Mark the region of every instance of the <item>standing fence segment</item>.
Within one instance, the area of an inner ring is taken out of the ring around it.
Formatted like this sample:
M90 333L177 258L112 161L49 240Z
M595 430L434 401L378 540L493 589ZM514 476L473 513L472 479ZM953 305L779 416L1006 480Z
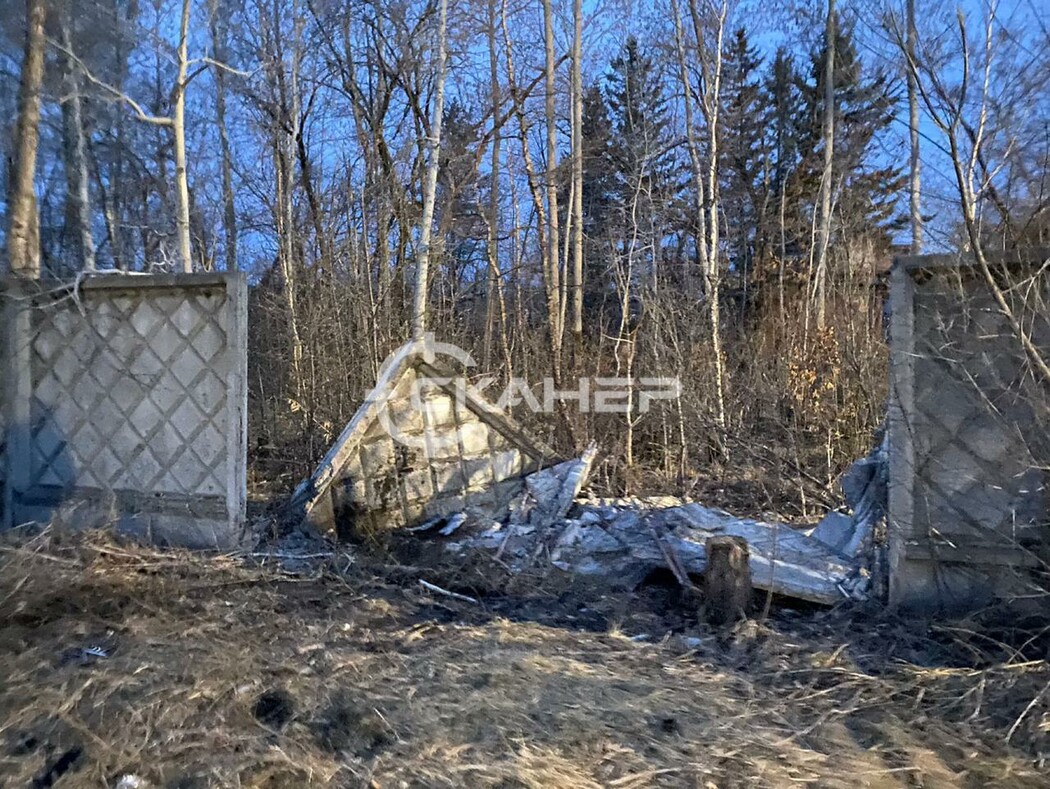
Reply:
M3 346L2 457L5 525L47 520L61 507L76 524L111 523L159 543L223 549L237 545L245 533L246 483L246 281L243 274L192 275L102 275L73 283L9 280L3 284Z
M965 609L1004 597L1046 594L1050 452L1050 391L979 266L963 258L945 255L898 258L891 276L891 376L889 422L889 538L891 603L915 609ZM1044 255L996 262L993 275L1011 313L1039 350L1050 357L1050 280L1043 268Z

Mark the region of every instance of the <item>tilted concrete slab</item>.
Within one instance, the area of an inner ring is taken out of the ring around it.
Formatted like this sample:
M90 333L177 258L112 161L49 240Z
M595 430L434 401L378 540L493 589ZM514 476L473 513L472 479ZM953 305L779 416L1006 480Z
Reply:
M456 373L438 363L430 349L433 339L408 342L391 355L371 392L313 472L294 492L289 505L290 518L342 536L361 536L419 523L438 516L464 512L487 518L500 518L524 487L522 475L561 461L554 451L522 430L515 422L479 395L456 385Z

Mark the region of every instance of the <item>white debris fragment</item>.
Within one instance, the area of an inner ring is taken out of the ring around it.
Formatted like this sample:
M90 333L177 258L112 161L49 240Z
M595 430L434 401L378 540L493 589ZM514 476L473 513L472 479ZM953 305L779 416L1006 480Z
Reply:
M464 513L457 513L449 517L446 525L439 530L439 534L443 536L449 536L459 529L467 519L467 515Z

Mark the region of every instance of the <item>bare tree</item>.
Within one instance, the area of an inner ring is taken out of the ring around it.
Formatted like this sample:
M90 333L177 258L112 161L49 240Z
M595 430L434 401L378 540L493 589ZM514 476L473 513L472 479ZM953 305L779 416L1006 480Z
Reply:
M220 161L226 270L235 271L238 267L237 240L237 220L232 177L232 155L227 124L227 101L226 70L221 68L215 71L215 115L216 127L219 135L221 162ZM227 21L222 17L224 9L220 6L220 0L209 0L210 30L213 54L218 62L227 62Z
M439 0L438 27L437 31L438 45L433 113L425 144L427 160L423 192L423 207L416 252L416 276L412 315L412 339L422 339L426 326L427 296L430 251L438 175L447 63L447 18L448 0Z
M299 106L299 74L302 55L302 21L298 12L298 2L292 2L290 10L292 23L288 26L278 3L258 7L259 30L258 53L265 79L260 94L252 93L253 104L264 114L275 178L272 213L278 244L277 262L280 270L281 290L287 322L291 356L291 372L297 405L302 405L306 384L303 366L305 351L298 295L301 254L294 207L295 193L295 143L301 118ZM291 33L290 54L287 37Z
M830 239L832 216L832 191L834 148L834 126L835 104L834 80L835 72L836 21L835 0L828 0L825 24L825 44L822 143L824 151L824 164L820 184L818 237L813 254L815 258L812 294L817 313L817 328L823 329L826 322L826 292L828 273L828 251Z
M16 146L8 199L9 222L7 242L7 256L11 271L17 275L33 278L39 277L41 272L40 258L39 223L34 185L39 134L41 92L44 70L45 23L47 12L44 0L26 0L27 28L18 101L18 117L16 129Z
M508 84L510 90L513 110L517 123L517 134L522 156L522 163L536 221L535 229L537 237L546 299L547 324L550 335L554 336L555 322L560 310L557 305L556 291L552 290L550 278L550 268L555 264L551 256L552 249L547 240L549 228L541 186L532 154L529 139L530 126L524 105L524 96L528 93L517 84L515 63L508 21L507 4L504 0L501 7L501 24L505 54ZM514 270L518 270L522 255L522 236L515 229ZM512 201L515 207L513 213L517 224L519 213L514 180L511 179Z
M91 228L89 188L80 77L73 62L66 56L63 77L65 92L62 104L64 161L67 179L67 203L71 224L75 231L77 250L81 268L86 271L96 270L95 247ZM70 20L64 17L61 28L62 43L67 50L71 50Z
M575 351L578 356L583 346L584 239L583 234L583 152L582 129L583 96L582 75L582 53L583 17L582 0L573 0L573 31L571 93L572 165L572 241L573 263L573 298L572 329L575 339Z
M1034 342L1023 315L1019 314L993 269L986 252L978 210L979 200L993 189L997 169L988 167L985 158L993 122L992 89L996 58L996 45L1004 39L997 17L998 1L994 0L985 10L982 28L981 49L976 63L970 44L965 13L959 8L956 15L960 77L957 85L948 84L942 64L936 58L920 56L898 33L897 42L904 53L919 96L930 119L944 136L950 156L966 239L982 277L998 307L1044 384L1050 384L1050 366L1043 351Z
M690 77L685 36L681 22L677 0L672 0L672 13L675 32L675 46L679 77L684 95L686 142L690 160L695 192L697 250L703 277L708 308L709 329L715 376L716 419L719 430L718 442L724 452L727 426L725 358L722 339L721 312L721 267L719 247L719 222L718 173L723 39L728 11L728 3L709 10L712 30L708 32L698 0L688 0L688 8L692 24L697 54L701 64L701 84L697 88ZM694 118L693 104L698 98L708 137L701 143ZM709 37L713 39L710 46L705 45Z
M545 66L546 173L547 210L546 214L548 229L546 242L549 249L546 260L545 276L552 357L552 370L555 381L560 381L564 327L564 286L559 242L560 232L556 172L558 161L555 74L556 67L553 12L551 0L542 0L544 22Z
M920 254L922 249L923 226L921 212L920 122L918 88L913 68L907 68L910 149L909 168L909 211L911 231L911 254ZM914 62L917 37L915 13L915 0L906 0L906 24L905 55L908 62Z
M487 214L482 213L486 223L487 238L486 251L488 270L484 348L484 361L488 370L496 308L498 307L500 345L507 377L513 376L513 364L507 328L507 307L502 272L499 260L499 244L502 140L500 119L502 104L500 93L497 39L497 0L489 0L486 30L489 54L490 99L493 128L491 155L489 209Z
M107 95L128 106L140 122L169 129L171 133L175 171L176 209L175 219L179 266L185 274L193 271L193 265L186 141L186 94L189 84L207 68L215 68L243 76L247 75L209 57L189 59L189 40L192 0L182 0L180 7L179 35L175 55L177 74L170 93L172 108L171 115L158 115L147 113L140 103L123 91L96 76L70 47L60 42L52 42L81 72L88 82L100 89ZM190 66L197 67L191 72Z

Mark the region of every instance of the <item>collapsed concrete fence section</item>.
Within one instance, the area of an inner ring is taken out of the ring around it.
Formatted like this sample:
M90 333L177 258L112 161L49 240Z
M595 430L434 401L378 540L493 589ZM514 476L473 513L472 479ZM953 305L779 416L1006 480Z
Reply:
M434 362L431 339L406 344L385 364L375 387L310 477L303 481L291 497L291 518L343 538L359 538L399 529L415 540L434 540L453 560L469 553L488 554L513 573L546 567L607 582L611 587L635 587L656 568L671 567L688 586L688 574L702 574L707 566L705 541L727 535L743 538L749 547L754 587L826 604L867 597L869 582L856 560L786 525L759 523L690 504L666 508L589 506L577 498L598 452L593 444L577 458L564 461L489 403L455 382L463 380ZM858 553L871 524L849 522L845 543L857 532Z
M538 521L512 516L509 523L493 525L444 543L446 551L459 555L473 551L491 551L512 571L534 570L538 557L545 557L552 567L562 571L599 580L611 588L634 589L656 569L669 569L685 587L708 571L708 547L712 539L735 538L747 546L750 581L754 588L779 595L828 605L869 598L871 580L860 558L846 556L791 525L738 518L726 512L671 497L652 499L579 501L571 512ZM577 462L588 463L586 456Z
M2 356L0 360L0 475L3 487L2 526L49 520L60 510L80 525L110 524L156 543L198 548L234 548L246 538L247 283L244 274L147 275L104 274L69 282L8 279L0 285Z
M889 498L889 587L891 604L923 611L970 608L1003 598L1046 596L1050 542L1050 494L1047 487L1050 462L1050 387L1032 359L1032 350L1050 360L1050 278L1045 270L1050 253L1037 252L996 261L989 271L1003 301L997 299L984 271L974 260L947 255L898 258L891 274L890 326L891 374L888 432ZM1025 349L1017 327L1031 340L1032 349Z
M461 383L462 379L435 359L431 338L404 344L387 360L371 392L311 475L293 493L290 504L291 519L306 522L321 531L344 537L371 535L459 513L488 521L502 519L525 490L525 476L562 460L551 448L529 435L509 417Z

